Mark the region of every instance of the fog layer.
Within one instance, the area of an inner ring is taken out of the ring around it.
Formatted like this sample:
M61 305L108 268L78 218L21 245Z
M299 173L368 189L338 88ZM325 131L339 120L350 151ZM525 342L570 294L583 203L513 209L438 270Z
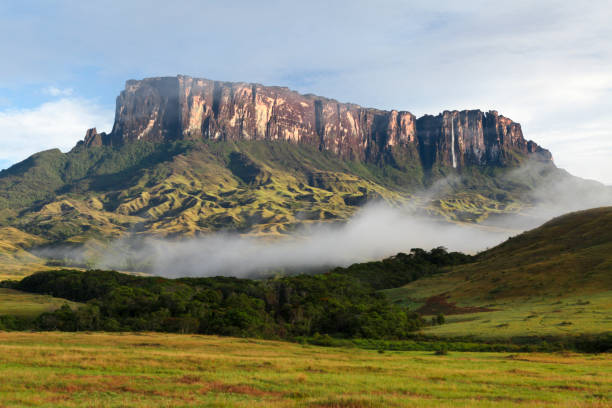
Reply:
M273 240L243 236L227 233L217 233L197 238L177 240L127 237L113 242L102 251L103 255L88 265L103 269L140 270L167 277L224 275L241 277L276 273L313 271L338 266L345 266L353 263L379 259L415 248L429 249L440 246L456 251L474 253L496 245L513 235L537 226L556 216L573 211L612 204L612 189L601 184L576 178L560 170L551 171L551 166L532 162L500 178L502 183L531 186L530 196L524 198L529 203L517 213L492 216L480 225L451 223L423 215L422 204L464 189L462 178L456 176L442 180L420 195L421 206L397 208L382 202L368 204L346 223L340 224L320 223L301 228L289 236ZM56 258L67 258L84 262L86 258L82 249L56 249L37 252L42 256Z

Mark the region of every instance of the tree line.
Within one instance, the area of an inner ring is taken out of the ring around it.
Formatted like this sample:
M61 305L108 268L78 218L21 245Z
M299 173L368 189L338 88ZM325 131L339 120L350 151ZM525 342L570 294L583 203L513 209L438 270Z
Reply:
M112 271L92 270L85 272L69 269L41 272L27 277L18 282L6 281L1 285L26 292L44 294L84 303L81 307L73 309L66 305L53 312L42 314L27 327L42 330L83 331L155 331L274 338L292 338L325 334L339 338L404 339L427 323L419 316L391 303L379 290L403 285L418 278L440 272L443 266L469 262L471 257L457 253L449 253L442 247L429 251L417 249L380 261L353 265L347 268L336 268L324 274L287 276L258 280L223 277L171 279L130 275Z

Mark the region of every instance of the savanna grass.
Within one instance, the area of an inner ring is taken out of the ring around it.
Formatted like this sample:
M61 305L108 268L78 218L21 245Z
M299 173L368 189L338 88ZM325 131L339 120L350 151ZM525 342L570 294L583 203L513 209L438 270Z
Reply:
M168 406L253 407L515 407L608 407L612 402L612 358L608 355L476 353L451 353L439 356L431 352L383 352L344 348L328 348L279 342L206 336L157 334L53 333L0 333L0 406L133 407Z

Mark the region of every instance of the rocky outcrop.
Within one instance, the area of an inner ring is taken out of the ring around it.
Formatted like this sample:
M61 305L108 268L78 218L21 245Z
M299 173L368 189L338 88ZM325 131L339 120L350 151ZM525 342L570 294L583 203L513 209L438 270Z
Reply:
M98 133L96 128L92 128L87 130L83 143L87 146L100 146L110 144L110 136L104 132Z
M117 99L115 122L111 134L98 134L95 129L88 131L84 142L85 146L119 145L137 140L162 141L178 139L251 140L281 140L309 145L318 149L331 151L345 159L375 162L384 160L387 152L405 147L418 151L423 167L428 168L435 163L459 168L469 164L483 165L500 163L506 151L515 150L528 154L532 153L545 160L551 160L550 153L524 138L519 124L492 111L487 113L479 111L446 111L436 116L427 115L417 120L410 112L366 108L313 95L303 95L282 87L269 87L256 84L221 82L182 76L144 79L140 81L130 80Z

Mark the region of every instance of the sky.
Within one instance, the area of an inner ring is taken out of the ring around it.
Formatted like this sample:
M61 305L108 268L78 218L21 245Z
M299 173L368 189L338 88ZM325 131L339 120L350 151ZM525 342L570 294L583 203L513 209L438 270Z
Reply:
M407 0L347 1L179 1L30 1L8 0L0 2L0 108L0 168L5 168L38 151L57 147L67 152L92 127L109 132L113 122L115 99L128 79L182 74L218 80L239 81L285 86L304 93L313 93L369 107L410 111L418 116L450 109L493 109L521 124L526 137L551 150L556 164L577 176L612 184L612 24L612 2L595 0L587 2L547 1L411 1Z

